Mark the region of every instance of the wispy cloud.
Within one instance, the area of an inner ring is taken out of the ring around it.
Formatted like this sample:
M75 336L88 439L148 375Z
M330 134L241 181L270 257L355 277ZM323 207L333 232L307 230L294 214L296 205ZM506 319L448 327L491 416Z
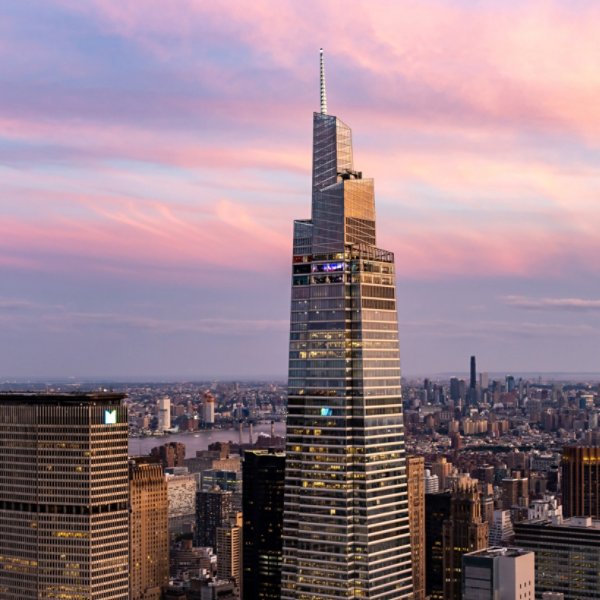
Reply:
M600 311L600 299L570 298L536 298L520 296L507 296L503 299L507 305L522 309L530 310L553 311L583 312L594 311Z
M45 305L24 299L16 299L0 298L0 322L2 326L14 329L37 329L53 331L70 331L103 330L108 333L120 332L130 334L134 332L144 332L154 334L178 334L185 333L208 334L218 336L245 336L265 332L286 330L290 322L286 319L236 318L217 316L200 318L196 317L175 319L114 312L90 312L73 310L67 307L58 305Z

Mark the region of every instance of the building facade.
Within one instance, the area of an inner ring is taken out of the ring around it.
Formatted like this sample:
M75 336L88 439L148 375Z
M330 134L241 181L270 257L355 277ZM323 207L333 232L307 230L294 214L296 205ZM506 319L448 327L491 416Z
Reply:
M561 464L562 480L563 513L564 517L581 516L589 516L600 519L600 446L564 446Z
M424 600L425 596L425 482L424 457L409 456L407 460L407 475L411 548L411 553L413 580L413 600Z
M443 596L444 600L462 600L462 558L466 553L484 549L488 547L488 523L482 521L480 492L477 487L477 481L464 478L456 483L452 493L451 502L450 517L443 523L443 567L444 579L443 586L444 592Z
M271 450L244 451L243 474L243 595L245 600L279 600L281 591L282 540L284 491L285 454Z
M167 485L161 464L147 457L131 459L129 465L130 499L130 600L161 600L161 589L168 583L169 569L168 505L167 494Z
M450 517L451 503L451 492L425 494L425 551L426 595L433 600L442 600L444 596L443 545L443 524Z
M517 548L491 547L486 549L470 553L464 554L462 563L463 577L463 591L462 600L535 600L535 556L533 552Z
M600 522L589 517L573 517L565 520L560 519L536 521L526 521L515 524L515 545L535 553L536 588L538 596L545 592L563 593L565 600L597 600L599 596L600 580Z
M128 422L122 394L91 393L87 394L0 394L0 550L0 598L4 600L51 598L84 598L88 600L128 600L129 532Z
M221 527L233 510L233 496L232 492L222 490L216 486L210 490L197 492L196 515L196 527L197 545L216 548L216 536L217 528Z
M242 585L242 539L243 521L241 512L231 512L221 526L217 527L216 532L217 576L219 580L234 581L235 585L238 590L238 597L241 597L240 589Z
M373 179L366 179L354 168L350 127L327 111L322 70L321 111L313 116L312 219L294 222L293 261L282 578L282 600L344 599L395 600L412 597L412 577L395 285L394 254L376 247Z

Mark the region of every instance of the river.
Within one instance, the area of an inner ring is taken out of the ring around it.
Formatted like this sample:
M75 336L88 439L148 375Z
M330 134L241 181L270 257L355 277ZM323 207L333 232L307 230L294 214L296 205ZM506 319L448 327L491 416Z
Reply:
M155 436L129 439L129 455L134 456L148 455L153 448L168 442L180 442L186 444L186 457L195 457L196 451L208 449L209 444L219 441L224 442L231 441L237 443L239 439L238 429L226 429L204 430L193 433L172 434L159 437ZM260 433L270 435L271 423L260 423L253 426L254 442ZM285 437L285 422L275 422L275 435ZM243 430L243 443L249 443L249 431L247 425Z

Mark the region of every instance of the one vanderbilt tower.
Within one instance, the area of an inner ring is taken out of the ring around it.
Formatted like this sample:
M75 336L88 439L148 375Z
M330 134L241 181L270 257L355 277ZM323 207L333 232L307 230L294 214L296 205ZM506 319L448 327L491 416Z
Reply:
M312 219L294 222L293 260L285 494L282 600L311 600L346 599L397 600L412 597L407 493L393 253L376 247L373 179L366 179L354 168L350 127L327 111L323 56L321 51L321 109L313 118Z

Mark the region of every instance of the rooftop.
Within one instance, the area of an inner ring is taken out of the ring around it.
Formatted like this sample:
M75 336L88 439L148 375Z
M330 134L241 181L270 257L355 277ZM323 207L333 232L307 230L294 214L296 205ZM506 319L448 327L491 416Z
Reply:
M122 400L126 398L126 394L122 393L108 392L90 392L84 393L80 392L66 393L12 392L0 392L0 405L14 405L18 404L35 405L77 405L88 404L92 405L99 404L120 405Z
M487 558L492 558L500 556L513 557L517 557L531 554L531 551L526 550L514 547L491 547L469 553L464 556Z

